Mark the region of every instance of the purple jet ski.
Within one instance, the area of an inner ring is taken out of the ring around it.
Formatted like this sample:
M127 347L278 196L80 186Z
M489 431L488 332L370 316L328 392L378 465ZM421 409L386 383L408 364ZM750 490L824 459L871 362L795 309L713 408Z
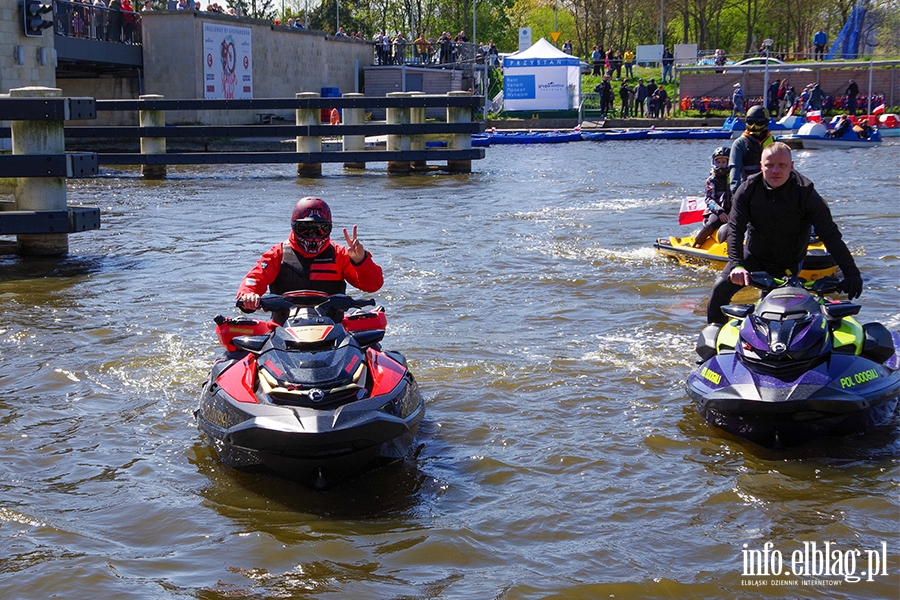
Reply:
M794 277L782 282L763 272L751 273L752 283L766 294L757 305L725 306L721 310L732 319L725 325L709 325L701 332L696 349L703 361L688 377L686 389L708 423L767 448L783 448L800 445L823 435L841 435L865 430L885 424L897 408L900 391L900 333L891 332L879 323L860 324L853 316L860 312L860 304L827 299L824 295L840 291L840 281L829 276L807 284Z

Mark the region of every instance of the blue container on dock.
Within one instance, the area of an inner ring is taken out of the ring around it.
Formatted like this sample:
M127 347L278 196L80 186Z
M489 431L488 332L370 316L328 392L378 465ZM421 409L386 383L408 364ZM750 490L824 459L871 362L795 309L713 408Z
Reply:
M339 98L342 96L338 87L322 87L319 95L323 98ZM329 123L330 121L331 109L322 108L320 116L323 123ZM342 112L339 108L338 113L342 120Z

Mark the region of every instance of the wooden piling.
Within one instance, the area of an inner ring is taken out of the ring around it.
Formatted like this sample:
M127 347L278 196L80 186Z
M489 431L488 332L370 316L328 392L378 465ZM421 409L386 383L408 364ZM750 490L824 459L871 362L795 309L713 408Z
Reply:
M13 154L52 155L65 153L64 124L63 120L41 121L26 121L19 120L11 122ZM67 210L66 187L66 179L59 177L19 177L17 181L15 193L16 210L27 211L50 211ZM68 231L61 233L37 234L21 234L17 236L17 254L37 256L44 255L62 255L68 253ZM62 89L36 86L12 89L8 92L11 98L35 98L62 97Z
M165 127L165 110L139 110L139 123L141 127ZM141 137L140 142L141 154L166 154L166 138L157 138ZM167 166L163 164L141 164L141 171L143 179L161 179L167 176ZM165 99L163 95L148 94L139 96L140 100L160 100Z
M471 107L446 107L447 123L467 123L472 121ZM448 145L448 149L471 149L471 134L454 134L449 136ZM465 160L447 160L447 170L450 172L463 173L471 173L471 159ZM473 94L468 91L452 91L447 94L449 97L470 96Z
M388 107L386 110L386 120L388 124L410 124L410 109L401 107ZM390 151L407 151L411 149L409 135L387 134L386 150ZM388 173L408 173L411 169L410 161L387 161L387 168ZM407 97L411 95L406 92L392 92L387 94L388 97Z
M365 124L365 107L359 108L344 108L342 112L342 123L348 125L361 125ZM343 151L365 151L365 135L344 135L342 147ZM345 162L343 165L345 169L365 169L365 162ZM364 94L358 93L345 93L342 97L364 97Z
M321 125L321 113L319 108L313 109L296 109L296 125L300 126ZM317 136L297 136L296 141L296 152L321 152L322 148L321 137ZM321 176L322 172L322 167L321 163L297 163L297 174L301 177L310 177ZM311 92L296 93L296 99L316 99L321 97L319 93Z

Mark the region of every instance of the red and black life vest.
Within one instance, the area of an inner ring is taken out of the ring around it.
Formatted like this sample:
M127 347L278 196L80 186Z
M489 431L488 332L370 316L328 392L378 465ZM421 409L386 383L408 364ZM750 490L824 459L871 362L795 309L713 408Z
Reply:
M276 294L283 294L287 292L298 290L315 290L330 294L345 294L347 286L342 273L338 269L334 245L329 244L324 251L312 258L303 257L291 247L289 241L284 241L283 246L283 255L281 267L276 278L269 286L269 292Z

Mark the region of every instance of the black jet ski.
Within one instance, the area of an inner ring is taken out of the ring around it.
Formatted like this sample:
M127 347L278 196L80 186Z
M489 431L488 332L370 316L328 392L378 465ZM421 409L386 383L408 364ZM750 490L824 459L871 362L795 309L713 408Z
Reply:
M409 451L426 409L416 381L400 353L381 350L380 343L385 334L386 319L383 309L360 310L375 305L375 300L357 300L345 295L328 295L311 290L261 297L261 309L273 313L274 321L216 316L217 333L227 352L216 361L203 387L195 417L202 431L225 465L244 470L266 470L311 487L323 488L347 479L372 466L403 458Z
M732 319L725 325L708 325L700 334L696 349L703 362L687 377L687 391L708 423L767 448L783 448L799 445L823 435L836 435L862 431L884 424L896 410L900 393L900 333L889 331L879 323L860 324L854 317L860 310L860 304L826 299L825 294L839 291L840 281L830 277L805 284L798 279L776 280L764 272L751 273L752 283L766 294L757 305L727 305L721 310Z

